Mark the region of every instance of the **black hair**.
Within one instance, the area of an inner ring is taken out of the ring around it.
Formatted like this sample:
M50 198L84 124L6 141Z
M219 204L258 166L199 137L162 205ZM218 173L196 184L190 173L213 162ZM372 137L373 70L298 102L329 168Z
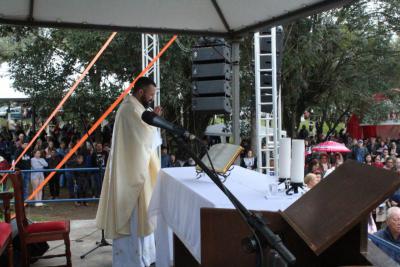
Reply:
M135 84L134 89L133 87L132 93L134 93L138 91L139 89L143 89L148 86L152 85L156 87L156 86L155 82L151 79L147 77L140 77Z

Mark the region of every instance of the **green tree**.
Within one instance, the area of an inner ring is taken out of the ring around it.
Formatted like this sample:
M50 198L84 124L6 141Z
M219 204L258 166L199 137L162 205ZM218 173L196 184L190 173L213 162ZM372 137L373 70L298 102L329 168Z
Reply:
M350 111L360 113L373 103L372 95L377 92L382 92L393 86L399 63L399 56L394 47L393 40L393 33L389 27L377 22L375 18L370 12L370 7L367 2L358 2L358 3L297 21L286 26L285 53L283 67L283 92L284 122L290 136L296 136L297 128L301 116L306 109L313 109L319 118L320 126L317 132L322 133L322 125L327 122L331 133Z

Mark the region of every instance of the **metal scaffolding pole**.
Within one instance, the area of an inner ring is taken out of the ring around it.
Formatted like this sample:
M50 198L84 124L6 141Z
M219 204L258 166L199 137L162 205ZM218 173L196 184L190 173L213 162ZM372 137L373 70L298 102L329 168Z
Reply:
M240 145L240 138L240 44L238 40L233 40L232 43L232 91L232 99L233 103L232 120L233 124L232 126L233 140L234 144Z
M146 68L147 66L152 60L159 52L159 39L157 34L142 34L142 69ZM155 107L160 105L160 66L159 61L156 61L150 69L145 76L153 79L157 86L156 94L154 103Z
M269 32L255 33L254 38L254 52L255 74L255 88L256 110L256 128L257 134L256 149L258 171L263 173L272 174L278 176L279 141L281 134L281 119L280 94L278 89L277 74L277 47L276 28L272 28ZM265 84L270 78L270 84ZM263 46L264 52L260 47ZM260 84L263 79L264 83Z

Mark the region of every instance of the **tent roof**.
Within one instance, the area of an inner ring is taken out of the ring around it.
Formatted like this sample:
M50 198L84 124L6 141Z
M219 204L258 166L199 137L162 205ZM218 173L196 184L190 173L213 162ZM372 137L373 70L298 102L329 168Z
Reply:
M44 26L49 27L94 28L116 30L127 30L145 32L152 32L191 33L195 34L229 36L241 34L245 32L254 31L262 27L279 25L296 18L302 17L346 4L355 0L208 0L149 0L143 1L131 0L9 0L2 0L0 7L0 23Z

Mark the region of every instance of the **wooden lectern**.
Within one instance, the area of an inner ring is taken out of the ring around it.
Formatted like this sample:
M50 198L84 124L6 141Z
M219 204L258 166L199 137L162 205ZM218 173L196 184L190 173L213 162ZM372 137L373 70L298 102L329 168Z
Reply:
M358 266L383 266L381 267L399 266L367 239L367 220L369 213L400 187L400 176L396 173L357 163L353 161L347 161L313 189L304 195L284 211L278 212L260 212L266 220L270 228L281 237L284 243L297 259L296 266L303 267ZM175 267L219 267L223 266L236 267L248 267L255 266L256 254L245 254L241 246L242 239L251 236L251 232L234 209L214 209L206 208L201 210L201 265L196 261L178 238L174 235L174 249Z

